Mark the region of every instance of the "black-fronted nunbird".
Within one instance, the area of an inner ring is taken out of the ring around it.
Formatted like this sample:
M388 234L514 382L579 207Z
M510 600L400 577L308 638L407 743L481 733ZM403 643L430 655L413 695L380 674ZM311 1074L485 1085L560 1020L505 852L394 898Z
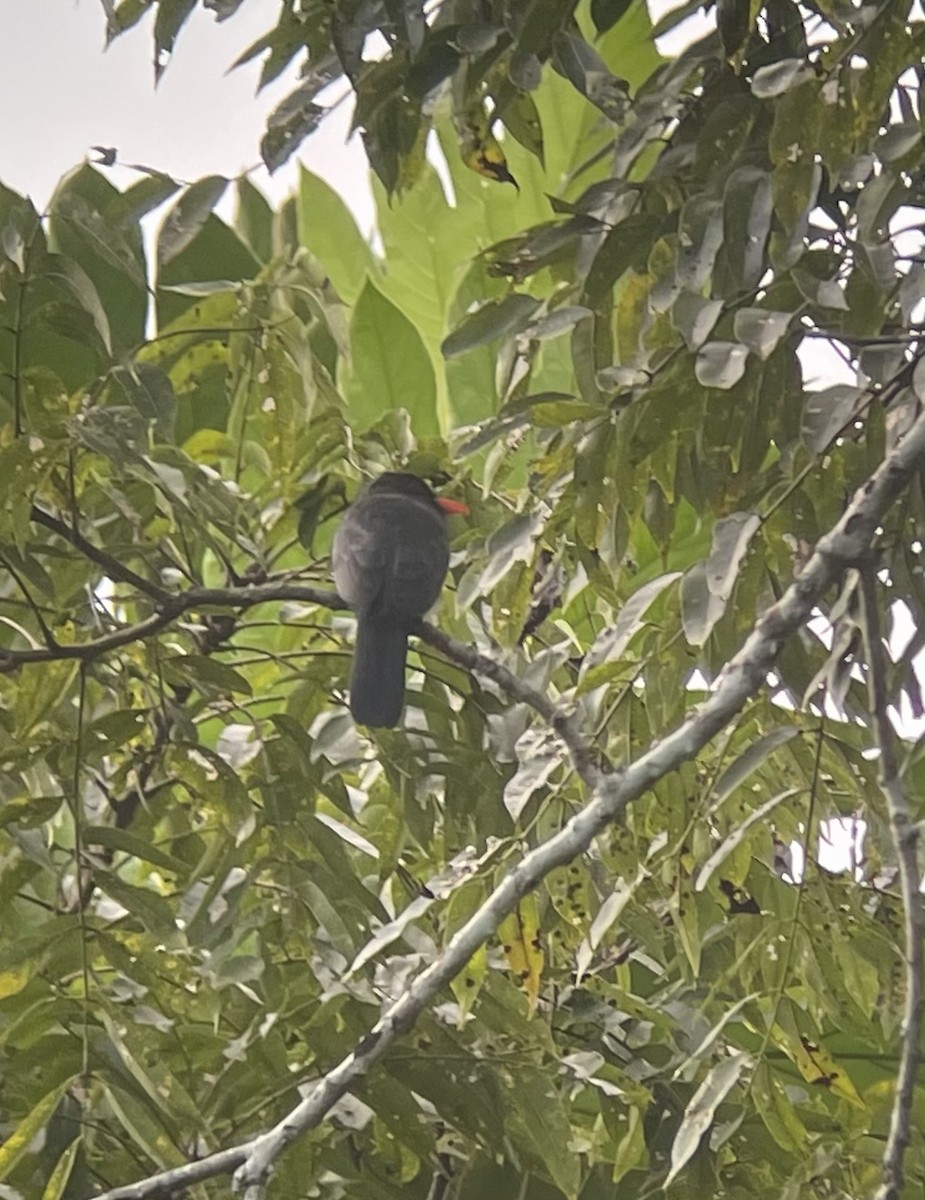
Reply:
M468 511L464 504L436 496L422 479L408 473L388 472L377 478L348 510L333 542L332 565L337 591L356 613L357 629L349 692L350 709L356 723L376 727L391 727L397 724L403 707L405 666L408 634L438 598L449 564L449 541L444 514Z

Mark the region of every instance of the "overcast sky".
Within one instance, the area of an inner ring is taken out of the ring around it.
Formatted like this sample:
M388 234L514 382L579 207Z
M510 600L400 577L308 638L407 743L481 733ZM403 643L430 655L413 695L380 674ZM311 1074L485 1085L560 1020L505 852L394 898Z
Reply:
M233 176L259 161L259 142L267 115L292 86L293 72L255 97L259 67L256 63L228 72L229 66L257 37L275 24L279 0L247 0L235 17L221 24L199 6L179 36L176 51L156 90L153 83L151 22L149 18L104 49L105 18L100 0L0 0L0 42L6 48L0 80L0 180L44 206L61 176L85 158L94 144L116 147L121 162L146 164L188 181L213 172ZM345 147L350 107L343 104L301 150L302 161L335 184L368 227L371 211L365 159L356 141ZM297 170L292 161L271 178L261 169L251 178L277 201L292 190ZM121 187L138 177L126 173L111 176Z

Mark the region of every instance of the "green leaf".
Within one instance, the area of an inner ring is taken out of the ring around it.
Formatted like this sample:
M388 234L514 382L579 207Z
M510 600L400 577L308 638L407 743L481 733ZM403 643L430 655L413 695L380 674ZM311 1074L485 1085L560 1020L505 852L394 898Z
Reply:
M158 264L161 269L178 256L197 236L227 188L229 180L222 176L207 176L189 186L168 213L161 227L158 239Z
M115 871L98 868L95 872L95 881L102 891L118 903L151 934L171 944L179 937L175 915L171 906L165 898L151 889L130 884L121 878Z
M776 794L743 819L721 843L698 872L694 885L696 891L703 891L712 876L725 859L747 840L753 827L762 822L782 802L800 794L802 789L789 788ZM749 763L744 763L745 755L730 767L726 774L735 773L737 783L746 777L770 752L788 738L781 738L769 746L767 738L773 738L773 734L759 740L762 744L762 749L754 755ZM773 731L779 734L788 733L792 736L800 731L795 729ZM725 784L722 795L728 795L732 788Z
M68 1078L33 1105L26 1116L6 1136L0 1150L0 1180L8 1179L16 1166L29 1151L35 1140L45 1129L62 1099L74 1082Z
M642 214L633 214L614 226L607 235L594 258L585 281L584 302L594 309L600 306L624 273L632 268L639 271L645 270L650 246L663 227L663 218Z
M725 605L731 597L743 558L748 551L751 540L761 525L761 520L756 513L735 513L716 522L713 530L711 550L706 566L706 580L711 594Z
M145 839L134 834L127 830L114 827L113 826L87 826L84 836L87 845L96 845L122 852L144 862L148 862L172 873L184 874L186 869L184 862L164 852Z
M53 248L79 266L91 280L106 316L114 349L118 352L128 350L144 340L148 301L147 268L140 224L136 214L120 211L121 196L98 171L86 165L67 176L57 187L49 204L49 228Z
M159 0L156 12L154 32L155 46L155 79L158 80L168 63L173 50L175 40L178 33L195 8L196 0Z
M787 331L794 314L787 312L772 311L767 309L750 307L736 310L734 321L734 336L763 361L769 357Z
M813 453L819 453L826 449L837 435L846 428L867 396L862 389L846 385L835 385L828 388L806 394L802 421L802 434L804 442Z
M592 20L599 34L604 33L615 25L624 15L635 0L591 0L590 10Z
M724 1059L710 1070L687 1106L680 1126L672 1144L670 1169L666 1181L666 1186L670 1185L693 1156L705 1135L714 1122L716 1111L751 1063L750 1055L740 1052Z
M173 440L177 408L177 400L169 376L157 366L145 363L138 363L128 366L115 368L111 375L115 385L124 400L135 408L145 419L153 424L158 440L166 442Z
M751 0L717 0L717 22L726 56L732 58L745 42L751 26Z
M569 33L558 33L553 42L553 65L580 92L614 122L622 120L628 105L628 82L614 76L597 53L582 37Z
M347 397L353 419L360 428L367 427L388 414L403 408L409 412L413 429L418 437L436 434L440 428L436 407L436 383L430 356L418 331L404 313L376 287L372 280L367 280L355 307L351 328L351 372L347 385Z
M493 341L524 329L540 307L540 301L522 293L512 293L501 300L488 302L472 313L468 314L458 326L442 341L441 348L444 357L450 358L474 347Z
M302 166L299 174L298 213L299 239L322 263L340 297L349 303L356 302L368 277L377 275L376 265L369 246L358 229L355 219L343 200L331 186Z
M695 372L697 380L703 387L711 387L727 390L735 386L743 377L747 363L747 347L734 342L717 341L707 343L700 348L695 364Z
M260 150L263 161L271 173L284 164L306 138L317 129L326 113L325 109L313 101L318 89L313 80L305 87L298 89L285 98L268 118L266 132L261 140Z
M188 683L209 695L252 694L252 688L250 683L243 675L226 664L212 657L188 654L162 659L162 665L165 676L173 682L181 684Z

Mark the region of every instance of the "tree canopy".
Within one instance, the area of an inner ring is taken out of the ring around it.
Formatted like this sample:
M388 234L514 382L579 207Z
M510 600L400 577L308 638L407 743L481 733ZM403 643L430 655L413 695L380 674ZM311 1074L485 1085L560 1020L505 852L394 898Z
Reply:
M917 657L925 643L921 548L925 542L923 25L908 2L717 3L717 26L673 60L660 57L642 1L286 3L259 45L266 80L300 57L303 82L270 122L263 156L279 163L319 121L322 87L343 75L376 177L377 239L369 245L340 195L303 167L297 193L276 212L247 177L179 183L151 167L122 192L89 163L63 178L45 212L0 184L0 1196L56 1199L228 1196L232 1172L248 1198L618 1200L629 1196L906 1198L922 1190L922 919L916 837L925 786ZM447 589L413 649L403 725L376 733L355 728L344 705L353 623L331 586L328 554L340 515L365 481L385 469L411 470L461 500ZM156 62L163 67L195 0L105 3L111 36L153 8ZM822 866L817 846L838 833L854 852L839 870ZM165 205L150 256L141 222ZM241 0L205 4L231 19ZM233 188L235 217L214 212Z

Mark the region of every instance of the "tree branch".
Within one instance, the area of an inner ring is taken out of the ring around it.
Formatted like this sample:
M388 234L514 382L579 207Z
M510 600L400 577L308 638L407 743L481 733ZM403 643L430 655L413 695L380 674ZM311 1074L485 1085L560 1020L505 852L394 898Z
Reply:
M492 680L513 700L526 704L541 716L562 741L568 751L575 771L590 790L597 786L598 772L594 762L593 746L579 727L576 719L544 694L526 684L500 663L480 653L471 646L457 641L433 625L422 621L416 631L423 641L442 652L444 656L471 672Z
M918 829L911 816L899 773L895 750L895 736L888 713L887 667L879 614L875 568L869 559L860 569L863 606L863 629L868 667L868 686L875 738L879 753L879 781L886 801L893 844L898 864L901 897L905 919L906 992L901 1053L889 1132L883 1158L883 1181L877 1193L877 1200L899 1200L903 1182L903 1158L911 1137L915 1079L921 1055L921 1041L925 1000L925 929L917 851Z
M41 525L53 532L71 544L86 557L104 569L108 577L113 580L129 584L159 604L170 600L170 593L126 567L116 558L96 546L86 538L76 529L37 505L33 504L30 517L33 522Z
M275 1161L289 1144L320 1123L335 1103L368 1073L415 1023L432 999L462 970L474 952L494 933L503 918L551 871L584 853L608 825L621 817L628 804L697 754L766 683L767 676L785 640L803 626L825 592L844 569L863 560L873 543L879 523L925 459L925 418L923 414L853 499L837 526L820 540L812 556L776 604L761 616L745 644L718 676L712 693L680 726L619 773L607 774L589 768L587 781L592 799L561 831L528 853L454 936L443 951L386 1010L368 1035L336 1066L318 1080L312 1092L271 1130L244 1144L140 1183L109 1191L97 1200L148 1200L224 1173L237 1163L234 1182L248 1200L259 1195Z
M160 631L187 612L208 607L223 607L242 610L270 601L293 600L316 604L334 610L344 610L348 605L334 592L284 581L275 581L270 583L216 588L194 587L178 594L162 593L163 598L158 601L159 610L144 620L113 631L98 638L78 643L58 644L53 648L34 647L21 650L0 648L0 673L13 671L27 664L68 659L90 661L124 645L147 638Z

